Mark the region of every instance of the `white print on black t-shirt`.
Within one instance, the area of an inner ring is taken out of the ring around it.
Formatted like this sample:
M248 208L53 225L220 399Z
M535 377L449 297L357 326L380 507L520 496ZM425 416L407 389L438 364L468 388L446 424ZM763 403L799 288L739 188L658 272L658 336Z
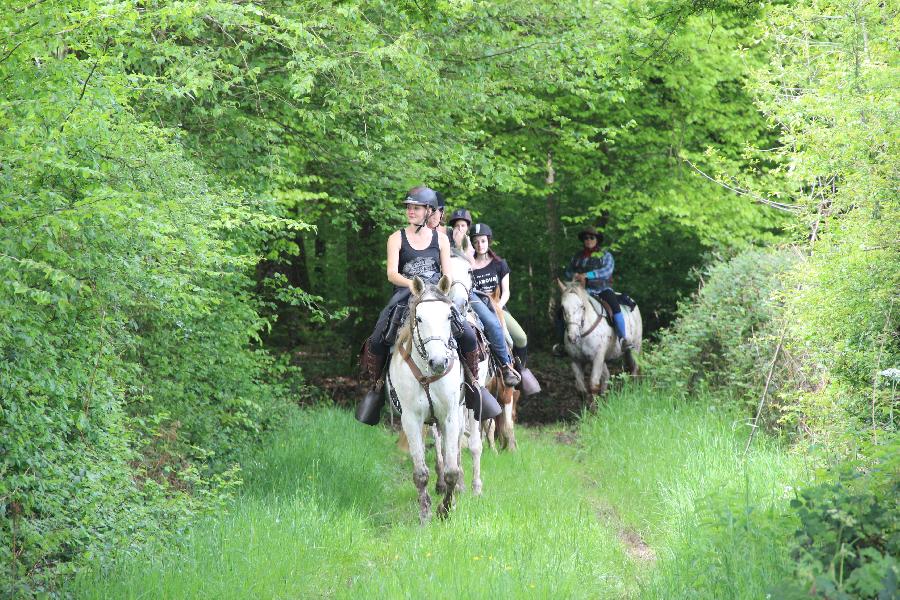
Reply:
M509 268L505 261L493 261L486 266L480 269L475 269L472 271L473 277L473 284L479 291L490 294L498 287L503 276L509 273Z
M417 276L428 282L433 282L437 277L439 271L434 257L416 257L406 263L402 269L404 276L411 279Z

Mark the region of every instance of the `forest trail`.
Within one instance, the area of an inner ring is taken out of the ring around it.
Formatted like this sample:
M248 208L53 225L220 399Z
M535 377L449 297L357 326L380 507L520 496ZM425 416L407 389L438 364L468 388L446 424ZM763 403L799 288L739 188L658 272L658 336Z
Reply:
M450 598L613 598L672 597L674 583L658 576L684 573L683 560L696 564L692 552L714 552L714 544L699 534L694 500L724 486L716 478L717 462L739 454L739 442L729 431L730 425L713 414L693 432L685 425L708 413L669 408L672 403L660 400L644 418L633 418L634 400L627 397L603 408L602 419L591 416L573 429L564 427L520 427L518 453L483 453L484 495L471 495L471 460L466 449L464 459L467 491L461 494L451 519L420 526L409 458L396 448L396 434L383 427L362 427L347 410L333 409L302 410L245 464L245 489L228 511L198 523L176 544L167 541L138 559L125 557L106 571L79 575L69 590L78 598L274 598L313 597ZM773 477L770 469L784 462L772 455L759 462L763 471L747 479L759 479L760 489L775 486L789 468ZM434 497L433 468L428 488ZM706 598L723 593L711 587ZM686 591L697 580L684 582Z

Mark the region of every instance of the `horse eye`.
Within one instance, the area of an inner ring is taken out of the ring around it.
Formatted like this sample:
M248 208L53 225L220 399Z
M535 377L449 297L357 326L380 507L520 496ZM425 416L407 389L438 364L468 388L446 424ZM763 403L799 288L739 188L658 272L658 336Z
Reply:
M423 322L422 321L422 318L417 316L416 318L416 322L419 323Z

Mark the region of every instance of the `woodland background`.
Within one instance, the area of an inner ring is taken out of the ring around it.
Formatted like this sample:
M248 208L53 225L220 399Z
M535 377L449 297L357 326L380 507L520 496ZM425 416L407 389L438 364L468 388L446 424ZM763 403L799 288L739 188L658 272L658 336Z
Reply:
M887 369L900 367L896 298L900 283L898 179L898 7L895 2L824 0L760 3L709 0L505 1L295 1L13 0L0 9L0 584L13 595L52 591L61 577L184 528L196 514L221 509L240 480L237 452L264 439L298 404L321 400L303 360L310 347L332 351L344 373L387 296L383 262L385 237L403 217L397 205L407 188L425 182L493 228L497 250L512 266L512 307L537 351L552 344L550 310L555 277L578 246L577 228L597 224L616 258L616 286L639 300L653 344L643 367L652 383L686 397L699 389L750 418L767 389L760 426L822 467L822 482L842 486L860 507L856 522L877 522L856 554L859 566L873 564L873 590L897 570L897 376ZM810 539L812 548L838 526L831 520ZM828 560L797 577L828 577Z

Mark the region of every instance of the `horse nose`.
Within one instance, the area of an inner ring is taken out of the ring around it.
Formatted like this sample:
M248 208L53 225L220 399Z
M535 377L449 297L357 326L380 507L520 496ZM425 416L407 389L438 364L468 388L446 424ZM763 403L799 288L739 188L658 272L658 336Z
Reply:
M448 359L446 357L441 359L429 359L429 365L433 371L437 373L442 372L447 368L448 363Z

